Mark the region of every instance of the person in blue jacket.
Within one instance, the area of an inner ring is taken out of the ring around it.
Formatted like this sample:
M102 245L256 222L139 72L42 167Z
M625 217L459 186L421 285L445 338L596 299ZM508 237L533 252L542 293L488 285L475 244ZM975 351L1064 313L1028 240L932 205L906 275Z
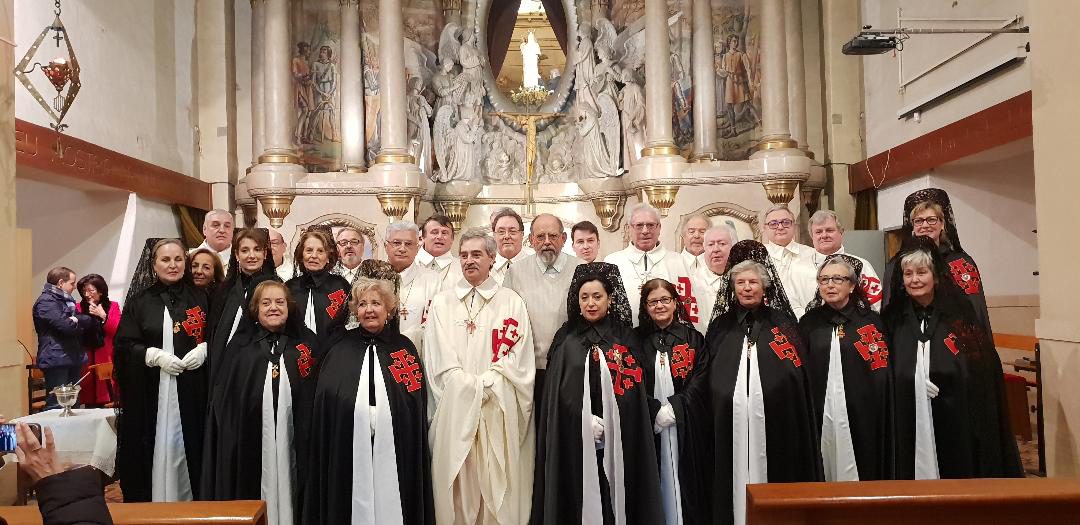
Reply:
M56 267L49 271L41 294L33 306L33 320L38 339L37 367L43 370L47 395L46 405L47 409L60 407L52 391L56 386L73 383L79 379L79 373L86 357L81 338L84 330L93 326L94 322L90 315L76 312L76 302L71 294L77 283L76 273L65 267Z

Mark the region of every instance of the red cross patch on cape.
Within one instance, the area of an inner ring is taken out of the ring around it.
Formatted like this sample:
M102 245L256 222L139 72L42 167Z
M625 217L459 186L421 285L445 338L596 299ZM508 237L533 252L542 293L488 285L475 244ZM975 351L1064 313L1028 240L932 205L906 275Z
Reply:
M689 322L696 323L699 321L699 308L697 300L693 294L691 280L687 277L678 277L676 285L677 291L683 303Z
M883 290L880 279L874 277L870 277L864 274L860 279L860 286L863 290L870 305L876 304L880 302L883 294Z
M888 365L889 351L887 346L881 333L876 326L869 324L858 329L857 332L861 339L853 344L863 359L870 364L871 371L886 368Z
M206 319L206 313L202 311L201 306L195 306L185 311L187 318L181 324L186 334L195 339L197 344L204 342L204 331Z
M299 352L300 356L297 361L299 372L302 378L308 377L314 364L314 358L312 358L310 349L308 348L306 344L301 343L296 346L296 348Z
M971 295L981 292L981 278L978 269L970 262L964 258L960 258L949 263L949 267L954 281L966 294Z
M610 371L612 376L613 390L616 395L623 395L627 390L632 390L634 386L642 381L643 372L633 356L624 345L617 344L613 344L611 349L606 352L607 362L607 367Z
M775 339L769 343L770 347L781 360L790 360L797 367L801 367L801 359L794 345L789 340L787 336L781 331L779 327L774 327L771 331Z
M959 347L957 346L957 342L958 338L956 334L951 331L944 340L945 345L954 356L959 353Z
M332 319L336 318L336 316L345 302L347 294L346 294L345 290L339 289L327 295L329 302L329 304L326 309L328 316Z
M689 344L674 345L671 352L671 373L673 377L685 379L693 369L696 350L689 347Z
M407 392L413 392L422 388L422 382L423 376L420 370L420 366L413 355L409 354L404 348L390 354L394 360L388 367L388 369L397 383L405 385Z
M519 331L518 333L519 322L512 318L503 319L502 328L491 330L491 343L492 355L491 362L494 363L503 357L509 355L519 338Z

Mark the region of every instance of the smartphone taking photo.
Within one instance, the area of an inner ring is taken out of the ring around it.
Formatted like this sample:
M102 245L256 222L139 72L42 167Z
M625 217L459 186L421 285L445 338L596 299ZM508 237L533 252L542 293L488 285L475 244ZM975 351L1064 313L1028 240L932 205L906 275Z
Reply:
M18 445L17 440L16 425L13 423L0 424L0 454L14 453ZM42 435L41 426L36 423L27 423L27 425L40 444L42 441Z

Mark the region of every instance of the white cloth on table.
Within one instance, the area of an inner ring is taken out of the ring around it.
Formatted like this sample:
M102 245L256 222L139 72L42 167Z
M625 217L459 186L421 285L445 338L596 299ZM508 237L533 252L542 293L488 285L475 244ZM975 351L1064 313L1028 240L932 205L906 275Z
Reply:
M72 417L60 417L63 409L55 409L11 420L12 423L36 423L51 430L54 437L57 458L62 465L91 465L111 477L115 473L116 451L116 415L114 409L103 408L99 409L75 409ZM8 462L17 462L16 454L8 454L3 458Z

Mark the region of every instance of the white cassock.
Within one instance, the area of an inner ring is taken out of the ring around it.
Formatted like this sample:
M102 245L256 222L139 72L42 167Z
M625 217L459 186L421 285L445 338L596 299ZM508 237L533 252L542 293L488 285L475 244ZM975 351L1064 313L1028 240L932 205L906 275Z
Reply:
M661 245L646 253L631 245L622 250L608 255L603 261L618 266L633 314L633 322L637 325L641 286L650 279L663 278L676 286L686 308L691 322L696 326L700 319L700 309L698 303L698 294L693 283L693 273L687 269L681 255L665 250Z
M419 265L415 260L412 264L399 274L401 282L398 294L399 300L398 314L400 323L399 327L401 334L409 338L417 349L422 349L423 330L431 300L438 292L440 283L437 275L434 271Z
M432 485L436 522L442 524L521 524L528 523L531 505L535 440L532 410L535 368L529 319L524 303L516 293L500 286L491 277L474 289L463 277L453 288L441 290L432 301L424 334L422 359L429 378L429 409L433 407L429 436L432 453Z
M814 297L817 291L816 274L817 269L813 263L813 254L816 253L813 248L792 241L786 246L782 247L774 243L770 242L765 245L782 283L786 294L796 318L801 318L807 305Z
M697 300L699 313L697 321L693 323L695 328L702 334L706 334L717 302L717 296L725 279L725 276L713 273L707 266L703 266L692 281L695 284L694 289Z
M862 272L860 278L860 286L863 290L868 301L875 312L880 312L883 293L883 288L879 276L871 264L864 258L846 252L842 245L835 253L848 255L857 259L863 263ZM828 256L824 254L814 251L812 255L812 261L816 270L820 268Z
M525 247L516 255L512 258L508 259L499 254L496 255L496 258L490 274L496 281L500 285L502 285L509 270L513 264L517 264L529 256L536 253L531 248Z
M285 258L280 266L277 267L275 271L277 275L283 282L287 282L294 276L295 272L294 263L291 259Z
M436 272L440 285L439 290L445 290L452 289L463 276L460 265L460 260L449 252L436 257L427 252L422 248L420 248L413 264L417 262L422 266L430 269Z
M215 250L205 241L194 249L189 250L188 254L190 254L201 249L206 249L216 254L221 262L223 269L223 273L227 276L229 269L229 264L231 256L231 246L220 252Z
M690 272L697 272L706 267L706 264L704 260L704 252L696 256L685 249L679 254L683 259L684 265Z

